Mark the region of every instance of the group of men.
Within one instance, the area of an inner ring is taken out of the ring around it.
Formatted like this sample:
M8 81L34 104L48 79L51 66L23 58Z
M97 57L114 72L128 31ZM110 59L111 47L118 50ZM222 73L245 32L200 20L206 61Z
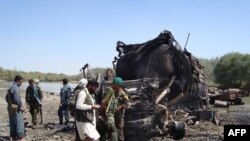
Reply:
M93 141L98 139L101 141L111 140L112 141L124 141L123 126L124 128L124 119L125 109L130 107L130 101L123 89L123 82L122 78L118 77L113 77L111 69L107 69L105 78L103 79L107 82L111 82L109 87L105 88L105 90L102 96L100 103L96 103L98 94L95 93L97 88L99 84L95 81L84 79L80 79L78 86L79 92L77 93L76 106L76 112L75 117L77 130L76 131L76 141Z
M7 108L9 116L10 134L10 140L12 141L13 140L24 141L25 133L24 121L23 116L23 112L25 111L25 107L22 102L20 92L20 88L18 88L22 85L23 81L23 77L19 75L17 75L14 79L14 83L12 84L8 90L5 98L8 104ZM32 128L35 129L37 124L37 117L38 113L41 113L40 116L42 116L42 104L43 95L39 86L38 85L39 81L40 80L36 79L35 80L31 79L30 81L29 79L29 85L26 90L25 100L31 114L32 120ZM42 124L43 122L41 119L40 123Z
M123 89L123 82L122 78L118 77L113 77L112 69L108 69L103 81L110 82L110 86L106 88L104 92L101 96L96 93L97 88L99 87L98 81L88 80L84 78L80 80L78 86L73 90L75 91L77 90L76 96L75 107L75 113L74 115L76 127L76 141L92 141L97 140L104 141L108 140L115 141L123 141L124 139L123 129L124 125L124 119L125 109L130 107L130 101ZM8 89L8 93L6 96L6 100L8 104L8 108L10 129L10 134L11 140L16 140L23 141L25 134L23 117L24 107L21 100L20 91L20 87L24 79L21 76L17 75L14 80L13 85ZM26 90L25 100L30 112L32 119L32 128L35 129L37 125L37 121L38 113L42 116L42 103L43 95L41 89L38 85L39 79L29 80L29 85ZM70 99L72 92L67 79L63 79L63 87L60 93L60 104L58 112L59 120L59 125L67 125L70 119L69 114L68 107L70 103ZM102 98L97 104L97 96ZM43 123L42 118L40 122Z

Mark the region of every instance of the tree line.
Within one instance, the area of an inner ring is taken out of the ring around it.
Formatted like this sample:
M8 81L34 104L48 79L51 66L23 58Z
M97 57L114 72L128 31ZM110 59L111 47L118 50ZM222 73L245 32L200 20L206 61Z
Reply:
M218 86L224 88L245 88L249 89L250 87L250 54L243 54L236 52L231 52L220 57L209 59L199 58L200 63L205 67L205 72L207 77L207 81L210 86ZM4 79L9 81L13 81L14 76L18 74L24 77L25 81L26 80L37 78L41 81L60 81L64 78L66 78L71 81L78 81L84 76L80 73L75 75L67 75L62 73L58 74L54 73L44 73L36 71L34 72L28 72L20 71L13 69L15 70L2 69L4 68L0 67L0 79ZM100 73L104 75L107 68L102 68L98 67L92 69L95 75Z
M6 80L9 81L13 81L14 77L17 75L21 75L25 80L34 79L39 79L40 81L51 82L60 81L64 78L66 78L70 81L79 81L83 76L83 74L81 73L74 75L68 75L61 73L60 74L54 73L44 73L36 71L28 72L17 70L16 69L12 70L8 69L4 69L3 67L0 67L0 79ZM107 68L101 68L97 67L92 69L95 75L100 73L104 75Z
M244 54L236 52L232 52L226 54L221 57L214 58L212 59L200 59L200 63L205 67L206 74L208 79L207 79L210 84L218 84L219 87L224 88L241 88L250 89L250 54Z

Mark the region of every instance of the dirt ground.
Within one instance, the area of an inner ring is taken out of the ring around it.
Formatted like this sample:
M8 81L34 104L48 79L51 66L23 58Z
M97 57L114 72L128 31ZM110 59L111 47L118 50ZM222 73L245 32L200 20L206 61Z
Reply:
M218 111L219 127L210 122L204 121L200 121L193 125L189 125L187 128L186 134L182 141L189 141L193 140L197 141L218 140L223 140L223 125L234 124L240 124L245 125L250 124L250 107L249 103L250 99L249 97L242 99L246 103L245 105L231 106L228 108L213 109ZM58 119L57 112L59 104L59 96L54 94L44 92L43 109L43 116L44 124L39 124L37 129L30 129L31 123L31 117L29 112L27 110L24 114L25 119L28 123L26 130L26 140L31 141L70 141L74 140L74 130L72 130L71 126L66 126L68 127L58 125ZM6 91L10 84L4 81L0 80L0 141L7 141L9 134L8 118L7 109L7 104L4 98ZM153 141L169 141L174 140L169 137L160 137L151 139ZM24 91L21 91L22 99L24 97ZM24 98L22 103L25 103ZM73 119L70 120L73 121Z
M26 140L31 141L56 141L54 140L69 141L74 140L74 131L69 130L68 129L66 133L64 130L65 130L64 126L58 126L59 120L57 114L58 109L59 105L59 95L54 94L45 92L43 92L44 96L43 105L43 124L39 124L37 125L37 129L32 129L31 126L31 116L28 110L24 113L25 123L27 120L28 124L26 130ZM9 87L9 83L7 84L0 80L0 112L1 110L0 119L0 141L6 141L8 140L9 132L8 120L7 105L4 98L5 95L8 87ZM22 102L25 103L24 100L25 91L22 91L21 94L22 98ZM40 122L40 116L37 121ZM73 122L73 119L70 120Z

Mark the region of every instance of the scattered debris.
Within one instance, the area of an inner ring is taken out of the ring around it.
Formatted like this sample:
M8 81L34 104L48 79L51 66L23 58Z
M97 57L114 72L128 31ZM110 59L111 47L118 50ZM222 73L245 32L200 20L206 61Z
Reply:
M170 135L172 138L177 139L184 137L187 126L185 122L194 119L193 123L203 118L200 114L195 116L195 118L189 118L189 115L194 114L196 110L205 110L208 104L207 87L205 78L204 67L200 65L199 61L189 52L188 52L185 47L183 51L180 46L169 31L163 31L159 36L152 40L141 44L131 44L127 45L119 40L117 44L118 57L115 57L114 66L117 75L121 77L125 80L124 87L129 90L133 89L135 91L129 91L128 94L131 100L132 104L130 108L126 110L125 119L125 138L130 141L139 140L148 140L157 136L166 137ZM190 109L189 112L185 111L185 108ZM212 121L213 114L211 120Z
M209 91L209 95L210 101L211 104L215 104L215 106L223 106L223 105L227 107L229 104L242 105L245 103L241 101L243 97L248 97L249 95L249 91L237 89L231 89L233 88L224 90L216 89L214 87L213 91L210 87ZM217 101L215 100L219 100L220 101ZM216 103L214 102L216 101ZM224 102L221 102L222 101Z
M229 107L229 105L227 101L215 100L214 102L214 106L217 107Z

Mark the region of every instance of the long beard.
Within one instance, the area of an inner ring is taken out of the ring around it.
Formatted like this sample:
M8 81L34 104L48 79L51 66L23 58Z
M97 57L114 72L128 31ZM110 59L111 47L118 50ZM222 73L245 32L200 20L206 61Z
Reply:
M89 89L89 93L93 94L94 93L96 92L92 89Z

